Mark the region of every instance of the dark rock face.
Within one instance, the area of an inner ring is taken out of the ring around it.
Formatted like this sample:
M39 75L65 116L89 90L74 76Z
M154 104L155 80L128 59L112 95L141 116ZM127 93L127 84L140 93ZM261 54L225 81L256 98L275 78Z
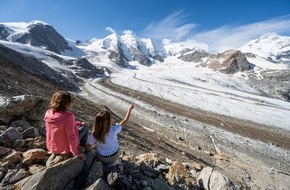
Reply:
M236 50L229 50L225 52L217 55L214 61L210 62L209 65L210 68L215 69L227 74L232 74L241 71L247 71L251 69L250 64L247 60L245 55L240 51Z
M164 58L163 60L162 56L160 56L160 55L156 53L156 54L152 56L153 59L161 62L164 62Z
M66 78L55 71L48 66L44 63L31 56L28 56L15 51L2 45L0 45L0 62L11 65L10 67L16 67L17 69L21 69L27 72L31 75L36 76L41 79L46 81L54 85L64 88L64 89L77 90L79 89L76 85L71 82ZM16 77L18 76L14 76L12 77ZM0 88L1 90L1 85Z
M115 63L119 65L120 66L124 67L128 65L128 61L136 61L143 65L147 66L151 66L155 61L158 61L163 62L164 61L161 55L158 54L154 47L148 48L144 42L140 40L136 39L136 37L132 37L133 44L127 44L121 40L117 38L116 46L115 44L114 46L114 50L109 49L109 58L115 61ZM152 46L154 46L153 43Z
M184 54L178 57L180 59L187 62L197 62L201 61L202 58L209 56L209 54L203 50L201 51L195 51L191 53L185 54L184 56ZM190 49L189 51L191 51ZM186 51L185 53L187 53Z
M60 54L61 51L70 50L72 49L68 46L68 42L51 26L38 23L30 26L32 27L29 29L29 33L24 34L24 35L16 41L22 43L26 44L30 44L33 46L44 46L46 49L54 52Z
M75 74L80 77L85 78L93 78L100 77L104 75L104 71L102 68L98 68L91 64L87 59L83 58L75 60L66 63L72 66L68 66L76 72Z
M150 66L152 65L152 61L138 48L132 48L131 51L131 55L132 53L133 59L134 61L138 61L141 64L146 66Z
M118 52L111 50L109 50L109 58L114 60L115 61L117 65L124 67L127 65L127 61L128 61L125 57L122 49L118 46Z
M6 28L0 25L0 39L5 39L9 36L9 32L5 29Z
M131 47L130 50L132 55L132 59L135 61L137 61L141 64L146 66L150 66L154 63L155 59L157 61L163 62L164 61L162 57L156 52L155 51L150 53L151 52L143 52L140 47L139 45L136 47ZM144 44L143 46L145 46Z

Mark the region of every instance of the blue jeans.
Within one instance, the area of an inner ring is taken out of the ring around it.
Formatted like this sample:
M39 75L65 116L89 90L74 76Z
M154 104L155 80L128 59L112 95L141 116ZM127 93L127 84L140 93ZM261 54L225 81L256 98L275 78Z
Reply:
M79 136L80 146L81 146L85 147L87 142L87 140L89 133L89 127L85 126L79 126L78 129Z
M97 152L96 150L90 150L86 155L86 160L84 160L83 168L80 173L76 176L74 184L74 188L81 189L85 187L87 179L88 176L95 159Z

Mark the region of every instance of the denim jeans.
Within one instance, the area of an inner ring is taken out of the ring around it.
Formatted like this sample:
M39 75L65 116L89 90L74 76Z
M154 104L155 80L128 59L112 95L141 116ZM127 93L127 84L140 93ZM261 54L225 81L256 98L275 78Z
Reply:
M76 176L74 184L74 187L78 189L84 188L86 184L87 178L88 176L94 161L96 156L97 152L96 150L92 150L88 152L87 152L86 156L86 160L84 161L83 168L80 173Z
M89 127L85 126L79 126L78 129L79 136L80 146L86 147L85 146L87 142L87 140L89 133Z

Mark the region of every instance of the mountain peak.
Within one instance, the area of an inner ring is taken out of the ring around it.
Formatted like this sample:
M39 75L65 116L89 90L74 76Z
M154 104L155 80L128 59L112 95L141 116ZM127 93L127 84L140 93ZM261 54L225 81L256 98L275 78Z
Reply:
M259 55L260 56L275 62L279 62L290 63L289 55L288 55L290 51L290 37L286 36L282 36L275 33L269 33L251 41L245 45L240 48L239 49L243 52L248 52Z
M27 28L31 28L37 25L50 25L42 21L38 20L33 20L35 21L32 21L28 23L27 24Z

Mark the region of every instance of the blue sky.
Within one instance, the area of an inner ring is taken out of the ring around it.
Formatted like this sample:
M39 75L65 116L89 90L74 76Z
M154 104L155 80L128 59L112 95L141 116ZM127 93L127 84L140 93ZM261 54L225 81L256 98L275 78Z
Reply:
M89 40L93 38L102 38L113 32L120 34L128 29L140 37L149 37L158 40L165 39L169 39L174 42L190 39L213 45L217 40L221 41L225 45L239 39L240 43L253 39L265 33L275 32L284 35L290 35L290 0L223 0L146 0L142 1L132 0L0 0L0 22L29 22L35 20L41 20L51 25L62 35L66 38L76 40Z

